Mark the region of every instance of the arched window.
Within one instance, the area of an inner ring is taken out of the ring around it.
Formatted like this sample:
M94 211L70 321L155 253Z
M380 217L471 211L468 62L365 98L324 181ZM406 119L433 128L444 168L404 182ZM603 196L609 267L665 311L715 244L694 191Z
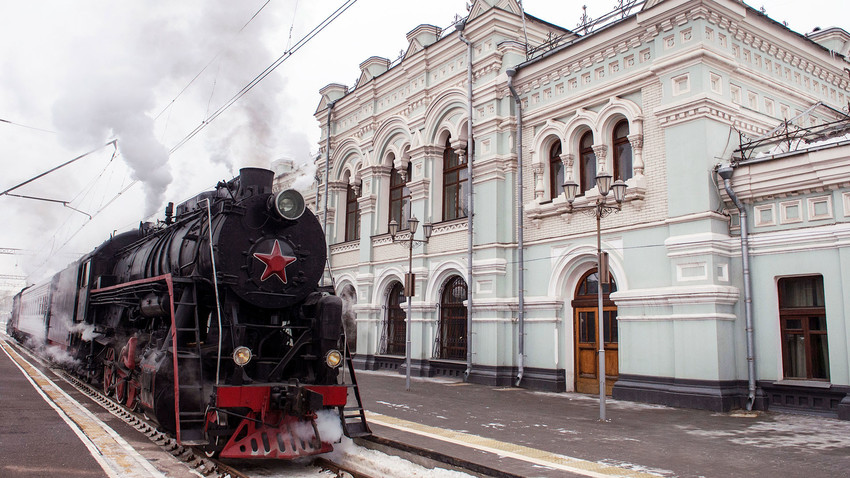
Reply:
M615 125L613 133L613 162L614 180L620 179L624 181L632 177L632 150L631 145L628 139L629 131L629 125L627 120L622 120Z
M399 282L395 282L392 287L389 293L387 307L386 342L386 353L390 355L404 355L406 345L406 315L402 307L405 302L404 290L403 285Z
M451 360L465 360L467 349L467 310L464 302L467 298L467 284L461 276L454 276L449 280L444 289L441 298L440 312L439 349L439 358Z
M408 229L407 219L410 217L410 191L407 185L407 181L409 181L411 176L411 166L408 162L406 173L406 180L403 180L398 170L393 167L390 174L390 202L389 209L390 213L389 220L395 220L399 225L399 230L403 230Z
M467 213L467 207L466 203L467 195L467 155L465 154L461 158L450 145L450 137L446 141L443 157L443 220L451 220L466 217Z
M550 199L554 199L560 195L563 191L564 177L564 172L563 163L560 157L562 152L561 141L557 141L550 147L549 159Z
M353 186L350 183L347 187L346 208L345 231L345 241L353 241L359 239L360 235L360 219L358 199L355 193Z
M580 191L582 194L595 186L596 176L596 157L592 147L593 145L593 137L592 133L588 131L582 135L579 144L580 181Z

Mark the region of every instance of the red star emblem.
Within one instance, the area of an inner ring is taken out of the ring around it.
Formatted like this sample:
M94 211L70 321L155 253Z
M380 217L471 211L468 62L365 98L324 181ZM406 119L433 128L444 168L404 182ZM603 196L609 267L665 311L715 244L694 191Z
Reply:
M265 281L272 276L277 276L285 285L287 282L287 278L285 270L286 266L296 261L295 257L286 256L282 255L279 242L275 240L271 254L254 253L253 256L265 264L265 269L261 277L261 281Z

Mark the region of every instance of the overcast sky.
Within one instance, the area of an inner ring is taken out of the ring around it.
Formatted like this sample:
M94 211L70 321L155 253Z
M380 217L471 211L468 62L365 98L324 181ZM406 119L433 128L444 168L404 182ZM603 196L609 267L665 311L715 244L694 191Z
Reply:
M457 14L466 15L466 0L360 0L184 145L181 141L273 62L345 2L341 0L300 1L290 0L121 0L50 0L25 2L4 1L0 6L0 192L89 151L95 151L72 164L13 192L22 195L65 201L69 205L0 195L0 248L17 248L36 252L25 256L0 255L0 274L30 275L33 280L64 266L76 253L89 252L113 232L135 227L143 218L161 218L165 201L179 202L232 176L243 166L268 166L271 160L287 157L303 163L318 150L319 127L313 115L320 99L318 90L331 82L352 86L359 75L359 63L374 55L395 60L407 46L405 34L424 22L448 29ZM828 26L850 27L850 8L845 0L767 0L750 5L766 8L767 14L801 33ZM575 28L585 3L592 18L612 10L615 2L525 0L525 12L566 28ZM118 138L118 150L108 144Z

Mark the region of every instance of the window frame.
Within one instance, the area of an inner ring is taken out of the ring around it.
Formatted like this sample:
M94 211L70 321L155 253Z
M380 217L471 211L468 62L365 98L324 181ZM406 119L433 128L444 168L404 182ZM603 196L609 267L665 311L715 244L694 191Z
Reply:
M561 159L562 149L561 140L557 140L549 147L549 174L550 200L553 200L558 197L563 193L564 189L563 185L565 181L565 168Z
M450 138L447 138L443 155L442 213L444 221L459 219L467 217L466 210L466 189L468 186L468 177L466 177L468 154L463 154L463 161L461 162L460 157L451 146ZM448 197L454 193L454 211L450 211ZM449 190L451 186L456 186L455 192L450 193ZM453 162L451 158L457 158L456 165L449 165ZM457 180L453 179L453 174L457 174Z
M344 242L359 240L360 236L360 215L358 198L352 185L348 184L346 188L346 206L345 227Z
M589 190L595 187L595 179L597 172L597 160L595 152L593 149L593 135L592 131L585 131L579 138L578 144L579 156L579 166L580 190L578 195L583 195ZM592 178L586 175L589 173L586 163L589 159L593 163ZM589 138L588 146L585 146L585 138Z
M779 316L781 357L783 369L782 375L785 380L795 380L830 381L829 346L824 284L822 275L811 275L779 278L777 282L777 289ZM783 286L783 281L799 281L805 279L820 280L821 293L824 301L823 305L812 305L795 307L786 305L785 290ZM792 363L792 355L786 344L786 336L802 336L803 340L805 357L805 377L790 375L793 368ZM812 336L824 337L824 350L823 376L815 376L813 355L814 351ZM818 318L822 320L823 330L811 330L811 318ZM789 328L787 323L791 320L799 320L801 327L797 328Z
M406 179L403 183L398 170L393 166L390 173L389 198L389 217L387 224L395 218L399 226L399 230L409 230L408 219L410 217L411 199L411 193L408 184L412 170L410 162L406 169ZM398 192L398 197L394 197L396 192Z
M612 130L612 145L613 153L612 157L613 167L613 180L620 179L624 181L633 178L634 153L628 138L630 131L630 126L628 120L622 119L615 124ZM627 165L621 164L623 160L620 146L627 146L629 153L629 167L623 167ZM617 133L623 124L626 128L625 135L618 137ZM622 173L625 168L627 176Z

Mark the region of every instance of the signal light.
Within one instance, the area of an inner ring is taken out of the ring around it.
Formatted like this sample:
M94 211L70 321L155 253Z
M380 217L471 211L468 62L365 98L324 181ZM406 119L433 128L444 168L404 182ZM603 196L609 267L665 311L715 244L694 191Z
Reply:
M303 196L297 191L293 189L289 189L278 193L270 199L274 202L271 205L275 212L282 218L290 220L296 220L304 213L306 206Z

